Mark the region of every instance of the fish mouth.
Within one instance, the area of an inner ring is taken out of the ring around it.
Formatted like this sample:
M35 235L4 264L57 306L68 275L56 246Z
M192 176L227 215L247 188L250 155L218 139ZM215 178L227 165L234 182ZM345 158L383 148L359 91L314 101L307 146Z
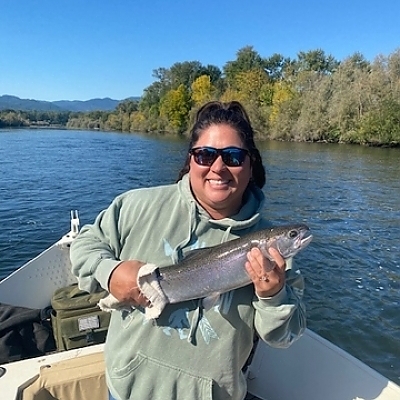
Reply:
M304 233L300 239L300 247L302 248L308 245L312 240L313 239L313 235L309 232L308 231Z

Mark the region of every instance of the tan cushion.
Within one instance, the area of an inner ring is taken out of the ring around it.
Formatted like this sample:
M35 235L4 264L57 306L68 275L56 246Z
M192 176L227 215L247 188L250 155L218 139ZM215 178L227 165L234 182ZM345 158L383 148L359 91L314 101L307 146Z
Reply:
M105 368L103 353L92 354L58 362L41 368L40 373L32 384L23 389L19 397L20 400L101 400L108 400L108 393L105 381L105 376L104 372Z

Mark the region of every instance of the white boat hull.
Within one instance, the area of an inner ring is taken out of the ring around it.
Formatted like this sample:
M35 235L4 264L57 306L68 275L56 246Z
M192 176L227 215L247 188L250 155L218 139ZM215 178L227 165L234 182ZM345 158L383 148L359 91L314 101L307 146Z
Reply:
M287 349L280 349L272 348L263 343L257 348L250 367L248 378L248 384L249 392L263 399L272 400L323 400L374 400L400 400L400 387L395 384L351 355L315 333L307 329L304 335Z

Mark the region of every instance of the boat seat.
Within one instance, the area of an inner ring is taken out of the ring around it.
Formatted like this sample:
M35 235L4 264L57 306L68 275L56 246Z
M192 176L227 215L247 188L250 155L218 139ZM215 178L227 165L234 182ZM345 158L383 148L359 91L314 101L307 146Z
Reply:
M20 388L17 400L94 400L108 400L108 393L105 381L105 373L104 354L101 352L62 361L49 365L41 367L39 374Z

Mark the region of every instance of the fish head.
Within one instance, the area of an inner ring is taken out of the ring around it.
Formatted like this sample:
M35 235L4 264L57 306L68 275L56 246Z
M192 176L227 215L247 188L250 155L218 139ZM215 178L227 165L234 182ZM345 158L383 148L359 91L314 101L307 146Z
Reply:
M309 227L303 224L299 224L297 225L284 226L271 229L269 237L262 241L261 245L262 249L261 249L264 254L268 253L268 248L274 247L278 251L285 260L292 257L307 246L311 241L313 237L309 228Z

